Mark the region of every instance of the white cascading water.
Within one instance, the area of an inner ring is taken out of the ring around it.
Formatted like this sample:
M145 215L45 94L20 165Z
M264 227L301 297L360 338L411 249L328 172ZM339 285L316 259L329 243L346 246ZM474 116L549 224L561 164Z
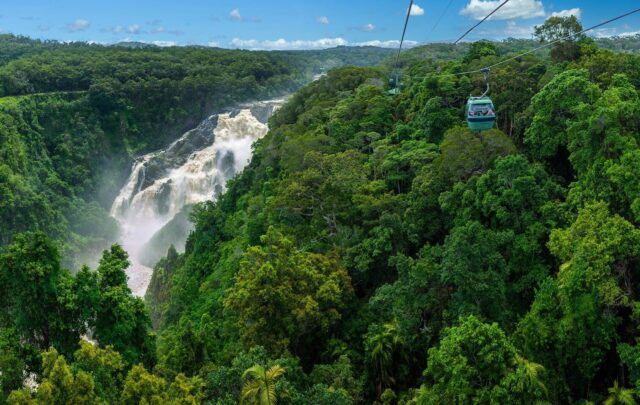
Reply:
M130 289L138 296L144 295L152 275L152 269L142 264L141 259L152 238L187 206L213 199L224 191L226 182L250 162L253 142L265 135L268 130L266 120L282 103L282 99L248 105L233 111L212 116L171 144L167 149L141 156L134 164L129 178L112 205L111 214L120 223L121 229L120 243L129 254L131 265L127 271Z

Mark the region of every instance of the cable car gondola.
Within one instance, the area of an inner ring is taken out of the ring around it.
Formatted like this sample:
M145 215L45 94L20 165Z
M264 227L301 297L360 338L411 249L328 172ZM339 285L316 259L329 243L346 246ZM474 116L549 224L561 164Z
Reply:
M495 107L492 101L487 95L489 91L489 84L488 79L489 69L483 70L487 87L485 92L480 97L469 96L465 110L466 120L469 128L475 132L492 129L495 125L496 119Z
M490 98L485 96L479 97L470 97L467 103L466 110L467 122L470 129L475 132L492 129L494 126L496 120L495 109L493 104Z
M402 83L400 79L400 75L397 71L389 80L389 83L391 88L387 93L390 95L394 96L399 94L402 87Z

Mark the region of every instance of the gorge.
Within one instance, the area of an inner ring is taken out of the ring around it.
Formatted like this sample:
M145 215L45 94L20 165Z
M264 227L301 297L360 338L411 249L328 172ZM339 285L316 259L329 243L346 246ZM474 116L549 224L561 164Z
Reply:
M195 204L214 199L225 190L226 182L245 167L251 159L251 147L254 141L264 136L268 131L267 122L276 109L284 103L283 98L243 104L211 116L173 142L165 149L140 156L134 163L129 178L114 201L110 212L120 225L121 231L120 242L130 256L131 265L128 270L129 286L136 295L143 296L150 280L155 262L166 253L167 248L173 244L178 250L182 249L192 226L188 219L188 211Z

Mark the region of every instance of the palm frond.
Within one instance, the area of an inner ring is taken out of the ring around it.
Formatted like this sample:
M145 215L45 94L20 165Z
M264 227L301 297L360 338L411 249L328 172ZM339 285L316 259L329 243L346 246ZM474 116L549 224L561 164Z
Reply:
M267 379L271 380L275 380L282 376L286 371L286 369L278 365L273 365L266 373Z

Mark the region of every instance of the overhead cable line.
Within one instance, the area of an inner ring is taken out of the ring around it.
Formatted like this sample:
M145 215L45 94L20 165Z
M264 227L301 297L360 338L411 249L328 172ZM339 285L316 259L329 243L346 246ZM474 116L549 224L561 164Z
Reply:
M453 2L453 0L449 0L449 1L446 7L443 12L438 19L434 25L429 33L429 35L431 35L439 25L442 20L449 10Z
M408 8L406 17L402 33L401 40L399 46L395 65L396 69L398 68L399 60L404 40L410 17L413 6L414 1L410 0L409 8Z
M393 95L398 94L399 90L399 80L400 82L398 71L401 52L406 33L412 10L413 6L414 0L410 0L409 6L403 28L401 39L399 45L394 68L392 72L393 75L389 82L393 83L393 89L388 93Z
M506 0L496 8L490 13L486 16L480 21L472 27L467 30L463 35L454 42L454 45L457 44L464 38L472 31L488 19L499 10L509 2L511 0Z
M530 50L485 67L473 70L455 73L446 73L421 77L411 76L407 76L415 79L434 78L449 76L460 76L470 74L481 73L487 70L504 64L522 57L536 52L540 50L551 46L559 42L571 39L603 26L627 17L636 13L640 12L640 8L639 8L610 19L581 31L575 34L570 34L552 41Z

